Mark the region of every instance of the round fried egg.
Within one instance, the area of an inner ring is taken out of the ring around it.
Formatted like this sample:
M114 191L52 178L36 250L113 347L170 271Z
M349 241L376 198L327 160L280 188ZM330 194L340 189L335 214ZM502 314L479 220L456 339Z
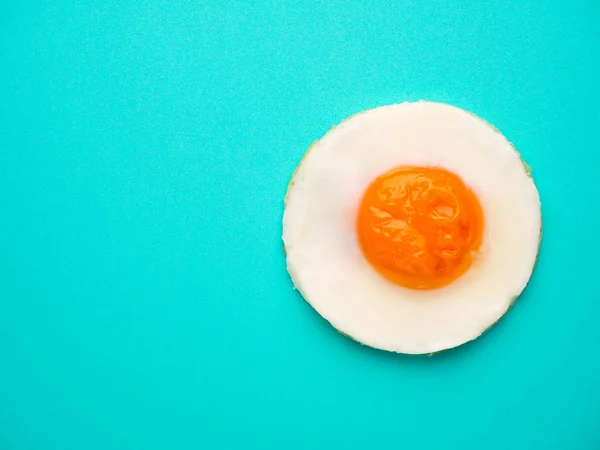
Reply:
M295 286L312 306L339 331L366 345L385 350L412 354L431 353L454 347L474 339L502 317L526 286L535 266L541 237L541 216L539 195L527 167L508 140L488 123L466 111L442 103L416 102L381 107L353 116L334 128L311 147L294 173L286 195L283 228L287 267Z

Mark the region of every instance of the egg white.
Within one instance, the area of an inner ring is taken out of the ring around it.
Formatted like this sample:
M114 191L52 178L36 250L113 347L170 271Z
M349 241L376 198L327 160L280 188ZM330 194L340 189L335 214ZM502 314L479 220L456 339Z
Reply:
M296 287L310 304L339 331L366 345L389 351L414 354L435 352L460 345L477 337L503 315L525 287L534 269L540 243L541 223L540 201L537 190L519 155L505 137L483 120L461 109L440 103L416 102L380 107L351 117L330 131L310 148L294 174L287 192L283 222L283 235L288 270ZM475 192L481 204L485 219L483 242L474 262L466 273L450 284L439 289L420 291L403 288L382 277L365 259L359 246L356 233L357 210L365 189L378 176L401 165L438 166L454 172Z

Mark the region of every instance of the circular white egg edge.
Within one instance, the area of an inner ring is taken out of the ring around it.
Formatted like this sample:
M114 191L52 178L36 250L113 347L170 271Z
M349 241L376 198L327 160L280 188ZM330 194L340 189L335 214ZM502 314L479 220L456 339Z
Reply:
M312 306L339 331L364 344L384 350L412 354L431 353L455 347L476 338L501 318L525 287L533 271L539 248L541 228L541 212L538 192L518 153L499 131L475 115L450 105L422 101L380 107L352 116L330 131L309 149L293 175L286 197L283 225L283 236L288 270L295 286ZM399 165L441 166L458 174L473 190L481 202L485 219L483 243L474 264L462 277L444 288L426 291L409 290L391 283L376 273L363 256L356 239L355 222L358 204L365 189L374 178Z

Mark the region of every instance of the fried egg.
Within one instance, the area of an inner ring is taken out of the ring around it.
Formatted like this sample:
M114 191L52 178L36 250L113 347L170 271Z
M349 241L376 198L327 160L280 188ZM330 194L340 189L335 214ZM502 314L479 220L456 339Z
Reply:
M412 354L432 353L458 346L476 338L503 316L528 283L536 262L541 238L541 215L539 195L528 168L512 145L499 131L475 115L449 105L424 101L380 107L353 116L332 129L309 149L294 173L285 198L283 233L287 267L295 286L314 309L342 333L366 345L389 351Z

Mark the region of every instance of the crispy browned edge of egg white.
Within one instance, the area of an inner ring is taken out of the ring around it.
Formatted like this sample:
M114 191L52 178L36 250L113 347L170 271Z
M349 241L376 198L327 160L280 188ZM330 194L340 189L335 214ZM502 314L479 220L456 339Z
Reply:
M478 338L496 325L501 319L505 317L510 310L527 287L536 268L539 258L543 233L541 203L540 199L540 231L536 258L529 278L522 291L513 298L506 311L494 322L485 329L476 337L459 345L433 352L427 354L430 357L440 353L460 347ZM284 241L283 243L284 254L286 257L286 268L293 284L293 288L299 292L304 300L324 319L340 334L364 346L391 353L395 353L416 356L426 354L408 354L371 346L336 328L327 318L323 317L309 301L296 281L293 274L287 264L287 253ZM287 205L287 198L290 190L293 186L295 177L304 160L317 143L319 142L328 134L343 123L362 114L366 113L377 108L372 108L354 114L344 119L338 124L333 126L319 139L313 142L308 148L297 165L290 179L284 198L284 212ZM526 162L523 157L513 144L499 129L482 118L471 112L448 104L442 103L442 104L454 107L463 111L488 125L491 129L505 138L519 157L527 175L531 178L535 186L535 181L532 175L532 168ZM439 103L420 100L417 102Z

